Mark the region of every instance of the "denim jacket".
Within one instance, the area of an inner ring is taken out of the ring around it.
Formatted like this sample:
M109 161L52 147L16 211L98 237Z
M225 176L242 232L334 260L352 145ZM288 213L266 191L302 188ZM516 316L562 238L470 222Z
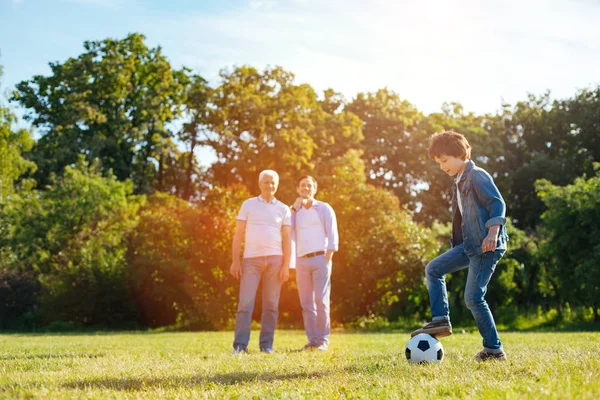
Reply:
M318 215L326 235L328 244L327 250L333 250L338 251L339 245L339 240L336 216L332 207L327 203L313 199L312 208L316 209ZM295 260L297 252L296 247L297 238L296 233L296 213L292 213L291 220L292 255L290 262L290 268L295 268Z
M456 194L457 184L453 181L452 188L452 213L453 217L451 247L456 246L464 242L466 256L476 256L482 254L482 242L487 235L490 227L494 225L502 225L496 245L498 250L507 249L508 236L506 230L505 203L491 176L484 170L476 166L474 162L470 160L466 166L458 184L461 195L462 205L464 215L461 215L458 207Z

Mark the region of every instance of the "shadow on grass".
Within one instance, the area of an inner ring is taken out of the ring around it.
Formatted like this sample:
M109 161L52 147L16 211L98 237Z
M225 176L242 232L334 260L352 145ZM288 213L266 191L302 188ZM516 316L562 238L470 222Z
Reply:
M228 386L251 382L270 382L303 379L313 379L325 377L326 373L315 372L309 373L293 373L285 374L267 373L240 372L236 373L217 374L212 376L200 376L202 375L184 377L174 376L176 377L154 378L145 379L139 378L124 378L106 379L86 380L78 382L72 382L62 386L69 389L88 389L93 388L102 389L132 391L149 390L157 387L164 388L192 388L209 384L224 386Z
M10 337L10 336L35 337L64 336L99 336L122 335L149 335L162 334L159 332L152 332L145 330L91 330L52 331L45 331L41 330L37 331L24 331L0 330L0 335Z
M592 322L572 322L549 321L535 324L525 327L516 327L510 324L499 324L499 331L504 332L527 333L547 333L570 332L596 332L600 331L600 323ZM351 328L335 332L335 334L350 335L361 334L404 334L409 335L414 329L418 329L421 326L416 326L409 329L404 327L400 328L393 327L379 328ZM468 325L453 325L453 334L470 333L478 333L477 328L474 324Z
M104 357L106 355L102 353L96 354L46 354L24 355L13 355L15 356L8 355L4 356L0 356L0 361L28 360L34 360L57 359L64 359L87 358L89 359L94 358Z
M546 332L553 333L564 332L566 333L571 332L596 332L600 331L600 323L567 323L545 322L532 327L522 328L518 329L510 326L503 330L507 332L515 332L524 333L537 332L541 333Z

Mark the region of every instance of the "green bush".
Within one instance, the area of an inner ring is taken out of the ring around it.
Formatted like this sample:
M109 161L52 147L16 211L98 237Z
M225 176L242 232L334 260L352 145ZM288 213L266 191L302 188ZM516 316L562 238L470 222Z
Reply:
M2 269L0 272L0 330L8 329L25 330L29 330L34 326L38 308L38 296L40 289L40 285L33 273L29 272L21 273Z
M103 177L97 164L91 165L81 160L76 167L67 167L61 179L53 178L53 184L43 191L31 191L16 194L3 210L3 222L10 227L7 235L2 238L2 244L12 256L5 263L5 268L18 272L36 275L41 287L39 301L41 322L46 325L56 321L70 322L77 326L104 325L108 327L130 327L137 321L136 312L128 289L126 252L128 234L137 222L136 212L144 198L132 196L132 185L128 182L119 182L111 175Z

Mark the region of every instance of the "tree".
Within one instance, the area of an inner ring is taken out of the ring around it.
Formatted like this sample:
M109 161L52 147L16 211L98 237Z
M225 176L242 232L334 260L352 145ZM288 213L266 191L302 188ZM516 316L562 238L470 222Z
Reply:
M472 113L466 113L459 103L444 103L441 113L435 113L425 116L406 100L402 100L399 95L386 89L381 89L375 93L359 94L355 100L346 106L345 110L356 114L364 123L363 159L366 167L366 176L370 183L393 191L403 204L416 213L414 217L429 224L436 220L445 220L449 218L450 190L451 186L446 176L428 156L427 151L430 135L445 130L454 130L465 135L473 148L473 155L475 162L487 169L492 175L503 178L503 144L501 140L504 130L497 117L488 115L478 116Z
M78 325L130 326L138 319L129 291L127 277L128 266L126 261L127 237L137 222L136 213L143 198L132 196L132 182L119 182L111 175L104 177L98 164L90 165L81 157L75 167L66 167L63 177L53 177L47 190L18 193L4 209L2 215L2 226L8 226L7 234L0 237L0 247L10 250L11 258L2 260L7 270L22 273L34 273L41 285L41 306L42 322L66 321Z
M471 112L466 112L460 103L444 103L440 113L431 113L418 127L426 133L421 136L428 138L432 133L448 130L452 130L462 134L466 137L472 147L471 158L479 166L487 170L495 178L504 179L503 168L504 150L501 138L504 133L503 127L498 124L497 117L489 115L478 116ZM449 208L452 195L451 190L451 181L433 160L425 159L421 173L421 179L428 189L419 191L416 200L421 203L421 210L417 216L419 220L430 222L435 220L444 221L451 219ZM428 157L426 149L429 143L426 139L423 157ZM502 182L498 182L498 186L502 188Z
M204 175L195 160L195 151L202 146L206 146L214 142L214 133L209 131L207 125L208 121L210 88L207 86L207 82L201 77L192 73L187 81L186 90L186 97L184 115L190 120L183 125L179 133L179 140L189 146L189 150L184 155L180 162L184 170L185 181L179 186L181 189L181 198L188 200L195 195L198 197L199 187L201 183L199 178ZM186 69L185 73L190 73Z
M61 174L64 167L76 163L80 153L90 161L98 158L104 171L112 170L119 180L132 179L137 193L148 193L160 178L164 160L162 151L172 143L173 135L168 129L168 123L178 116L185 93L180 81L185 79L184 72L172 70L160 47L150 49L144 43L145 36L139 34L131 34L122 40L107 39L100 41L88 41L84 43L85 52L62 63L50 63L51 76L36 76L32 79L18 83L13 99L27 109L26 119L34 124L43 133L30 156L40 167L35 176L41 186L47 184L51 172Z
M189 266L191 259L197 256L194 250L202 250L194 246L192 232L188 229L199 222L198 212L187 203L175 197L157 191L141 209L139 215L140 221L129 239L128 262L130 268L129 279L131 280L134 297L139 310L142 324L146 326L158 326L173 325L181 318L188 319L193 306L192 295L186 288L186 283L194 282Z
M527 101L519 102L513 107L505 106L503 118L506 131L505 142L506 170L511 172L508 177L509 189L507 199L508 212L513 216L517 226L532 231L539 222L545 206L539 197L535 196L534 183L537 179L547 179L558 185L566 185L582 174L593 174L593 163L600 161L600 129L597 122L600 117L600 86L592 89L583 89L572 98L560 100L551 100L549 92L539 96L530 95Z
M13 112L0 101L0 204L4 202L4 199L12 193L14 189L14 182L21 176L29 172L35 171L36 167L35 163L25 159L22 155L31 150L34 143L29 132L25 129L13 130L13 126L17 120ZM0 66L0 79L2 76L2 66Z
M160 326L178 324L195 329L211 329L227 327L231 319L235 319L235 309L238 290L235 282L228 272L231 261L230 247L235 227L235 218L242 202L251 196L242 185L227 188L215 187L207 193L206 201L198 205L192 205L187 202L169 195L158 193L152 196L140 212L140 222L131 236L129 252L130 277L136 302L140 311L142 324L150 326Z
M280 68L268 68L262 74L252 67L238 67L231 73L221 72L222 84L214 91L211 102L214 106L209 117L209 128L218 135L218 139L209 144L214 148L218 158L211 168L215 181L227 186L236 183L243 183L249 186L257 180L258 173L263 169L287 170L289 165L295 172L309 166L314 146L308 132L313 129L312 114L317 110L316 95L308 85L292 85L293 75Z
M592 177L578 177L572 184L565 186L556 186L546 179L535 182L536 190L547 208L542 215L541 233L545 239L541 251L552 261L548 264L549 272L554 279L555 288L560 300L593 308L595 321L600 321L600 305L598 295L600 291L600 272L597 267L600 262L600 227L597 222L600 221L600 172ZM595 167L599 172L600 164L596 163Z
M23 330L32 327L35 319L35 315L38 305L39 283L33 273L21 273L0 268L0 330L9 329Z
M406 204L410 209L414 210L418 207L416 203L417 185L423 181L425 164L427 160L427 133L417 128L425 117L409 102L401 99L399 95L386 89L381 89L374 93L359 93L353 101L345 106L345 110L356 115L362 120L364 125L363 132L365 138L362 144L364 151L362 158L365 162L365 171L368 182L394 192L402 204Z
M208 129L214 133L213 138L205 143L215 150L218 159L209 169L214 183L225 186L240 182L250 188L255 188L259 171L272 168L280 173L280 192L283 198L295 196L294 182L297 177L323 160L345 153L347 149L357 145L362 138L360 122L355 116L345 113L328 113L321 108L328 100L319 101L313 89L307 84L294 85L294 75L279 67L267 68L262 73L251 67L244 66L236 68L231 72L222 71L221 75L222 83L212 92L208 120Z
M397 198L390 191L367 184L363 162L358 151L350 151L343 156L330 161L327 166L323 166L316 178L319 183L319 191L317 197L331 204L337 215L340 238L340 251L334 256L332 302L332 315L339 322L351 322L362 316L385 315L392 320L402 316L424 313L428 306L423 283L425 264L433 257L438 247L432 232L414 222L409 211L401 207Z

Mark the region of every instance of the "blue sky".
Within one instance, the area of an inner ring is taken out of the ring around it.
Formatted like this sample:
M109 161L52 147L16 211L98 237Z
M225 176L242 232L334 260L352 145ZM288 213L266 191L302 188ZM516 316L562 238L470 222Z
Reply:
M297 82L307 82L319 91L331 87L351 99L358 93L388 87L427 113L439 110L444 101L459 101L470 111L481 113L498 111L503 101L511 103L525 99L528 93L540 94L550 89L555 98L570 97L579 89L600 84L600 0L490 0L486 1L322 0L169 0L0 0L0 64L4 65L3 92L36 74L49 74L48 62L65 60L83 52L83 40L100 40L108 37L121 38L130 32L140 32L146 35L149 46L161 45L174 67L189 66L215 84L220 69L242 64L258 66L279 65L296 74Z

